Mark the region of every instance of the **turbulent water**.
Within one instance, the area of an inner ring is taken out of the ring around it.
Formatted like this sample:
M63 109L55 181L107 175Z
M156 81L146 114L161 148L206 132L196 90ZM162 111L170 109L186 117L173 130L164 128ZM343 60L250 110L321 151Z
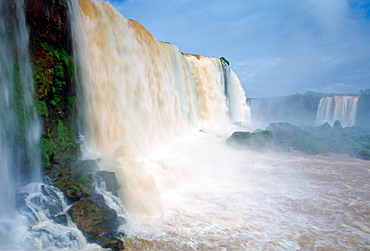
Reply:
M73 223L56 224L58 218L65 216L64 212L67 208L61 192L57 189L41 183L42 179L41 174L40 154L38 145L41 134L41 126L36 114L36 108L34 102L34 91L31 66L28 50L29 36L25 21L24 4L22 0L0 0L0 145L0 250L34 250L57 249L85 249L90 250L97 247L93 245L87 245L85 238Z
M250 152L226 147L220 139L204 135L183 139L151 156L154 164L152 172L157 184L164 204L163 214L139 220L131 219L126 227L127 237L125 241L127 250L370 250L370 207L369 203L370 195L370 166L368 162L338 155L330 156L310 156L297 153L289 153L283 154Z
M103 168L115 171L123 187L120 195L128 211L150 215L155 215L161 212L162 207L159 193L146 161L146 156L160 146L170 143L174 138L190 131L204 131L227 135L231 130L224 130L233 123L248 124L250 116L248 107L245 102L245 94L235 73L219 59L180 53L178 48L172 44L157 42L146 29L136 22L125 18L105 2L82 0L79 6L74 6L73 34L74 38L78 76L81 84L79 97L81 110L80 117L84 126L82 130L85 144L85 156L100 157Z
M245 102L245 94L235 74L219 59L180 53L176 46L158 42L137 22L125 19L106 2L81 0L79 5L73 5L74 17L73 28L75 56L80 87L79 99L81 110L83 153L85 157L99 158L103 168L115 171L122 186L120 193L126 212L127 219L125 244L127 250L353 250L370 248L369 201L369 188L370 168L368 162L339 156L307 156L296 153L261 153L235 149L225 145L225 139L232 131L244 129L234 125L249 126L250 112Z
M37 151L37 147L40 134L40 126L36 116L36 112L32 97L33 93L33 84L31 67L28 52L28 32L26 26L24 13L22 7L22 1L12 1L0 0L0 7L0 117L0 224L0 248L5 247L12 247L22 242L19 238L17 231L22 228L26 227L24 220L18 215L16 210L17 202L17 189L22 186L30 182L36 182L41 180L40 165L40 157Z
M333 126L335 121L340 121L343 127L351 126L355 126L355 121L359 96L335 96L333 97L325 97L321 99L318 107L316 125L320 125L326 122Z
M33 102L33 84L31 67L28 52L28 34L23 11L21 1L14 1L11 6L6 0L1 0L0 3L0 110L0 151L1 157L0 164L1 168L0 185L1 192L0 197L0 216L14 211L16 187L27 182L41 181L39 156L36 150L40 133L40 127L36 116L36 112Z
M81 0L79 6L76 1L71 1L71 11L76 69L78 74L80 111L82 152L86 158L99 158L103 168L115 171L123 187L120 192L126 212L122 211L119 200L99 188L109 205L127 218L125 243L127 250L370 250L370 184L370 162L339 155L327 156L309 156L297 153L271 153L251 152L230 147L225 144L225 139L232 131L246 129L250 122L250 111L245 102L245 94L235 73L220 59L180 53L176 46L158 42L137 22L125 19L107 3ZM80 231L70 222L64 225L54 223L68 208L59 189L40 183L39 156L36 152L40 128L32 101L33 84L27 51L28 37L20 1L12 1L0 0L0 52L7 57L0 57L0 169L0 249L26 249L30 250L61 249L102 250L97 246L87 244Z

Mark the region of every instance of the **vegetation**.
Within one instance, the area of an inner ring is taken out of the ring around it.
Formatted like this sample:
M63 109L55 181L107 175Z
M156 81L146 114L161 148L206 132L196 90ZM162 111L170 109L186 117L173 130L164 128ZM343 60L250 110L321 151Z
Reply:
M242 132L238 131L233 133L232 136L227 139L227 143L230 144L237 144L242 145L250 149L255 150L271 149L280 150L286 150L288 149L286 145L277 138L274 138L274 137L271 131L267 130L258 130L252 133L248 132Z
M220 58L221 62L226 63L228 65L230 65L229 61L224 57L222 57Z
M44 40L38 37L31 37L30 46L34 54L34 63L33 72L36 89L36 105L39 116L44 120L44 129L42 138L40 144L42 154L43 166L46 168L51 166L57 159L61 162L65 162L64 158L72 156L66 152L76 152L76 141L72 134L71 125L71 115L75 100L74 92L71 89L71 80L74 73L73 59L69 54L64 47L52 42ZM56 156L56 159L52 159Z
M282 137L293 149L310 154L331 153L344 153L354 156L370 142L370 136L369 138L370 128L354 127L350 127L342 128L340 122L336 121L333 127L326 123L321 126L315 127L310 127L306 126L298 127L285 123L278 123L272 124L267 128L272 131L276 137Z
M356 127L350 127L342 128L341 123L337 120L332 128L327 122L321 126L316 127L302 126L300 127L292 125L288 123L274 123L269 125L266 129L266 131L258 131L253 133L247 132L235 132L231 137L227 139L227 143L236 143L241 144L251 149L256 150L266 149L285 150L291 149L303 152L309 154L338 153L349 154L349 155L368 160L370 159L370 128Z

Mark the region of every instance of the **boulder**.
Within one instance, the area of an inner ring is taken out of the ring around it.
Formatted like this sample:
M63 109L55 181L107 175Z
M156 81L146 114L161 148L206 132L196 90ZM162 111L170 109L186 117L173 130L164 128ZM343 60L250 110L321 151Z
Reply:
M123 250L124 246L122 239L124 234L118 230L121 222L115 210L108 207L105 203L103 196L94 192L93 195L86 198L83 198L74 204L68 211L78 228L82 231L89 242L97 243L98 244L105 248L109 248L113 250Z
M254 150L260 150L270 148L272 148L272 141L273 135L271 131L265 130L259 130L261 131L253 132L254 133L246 132L240 132L242 131L235 132L225 141L229 144L237 144L248 148Z

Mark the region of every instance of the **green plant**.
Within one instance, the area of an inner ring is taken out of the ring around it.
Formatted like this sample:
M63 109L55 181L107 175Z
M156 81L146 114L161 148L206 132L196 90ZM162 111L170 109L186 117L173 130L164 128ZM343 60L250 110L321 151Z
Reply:
M75 186L76 185L70 185L70 189L75 190L73 191L80 192L81 191L81 187L79 185Z
M222 57L220 58L221 62L226 63L228 65L230 65L229 61L224 57Z

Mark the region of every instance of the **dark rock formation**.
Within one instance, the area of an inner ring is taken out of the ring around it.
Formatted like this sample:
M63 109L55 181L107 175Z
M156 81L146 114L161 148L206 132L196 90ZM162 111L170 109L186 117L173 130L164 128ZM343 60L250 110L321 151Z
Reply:
M95 175L95 178L98 184L97 184L100 188L102 185L102 183L104 183L105 189L110 192L116 196L118 196L116 191L120 188L118 184L117 177L116 179L115 173L111 172L102 171L98 171Z
M99 171L99 167L96 160L86 160L82 161L77 161L72 168L61 167L53 169L47 167L47 175L51 178L51 183L62 191L65 195L69 203L73 204L68 211L78 228L82 231L89 242L93 242L98 244L105 248L110 248L114 250L122 250L124 246L122 239L124 234L118 230L119 226L126 222L117 215L116 211L108 207L105 203L103 196L95 191L95 186L99 187L104 183L106 190L116 195L119 188L117 178L113 172Z
M123 238L124 234L117 230L120 225L119 219L115 210L109 208L105 203L103 196L94 192L92 195L82 199L75 203L68 211L77 226L84 234L89 242L93 242L98 244L105 248L110 248L114 250L121 250L124 248L123 241L118 238Z

